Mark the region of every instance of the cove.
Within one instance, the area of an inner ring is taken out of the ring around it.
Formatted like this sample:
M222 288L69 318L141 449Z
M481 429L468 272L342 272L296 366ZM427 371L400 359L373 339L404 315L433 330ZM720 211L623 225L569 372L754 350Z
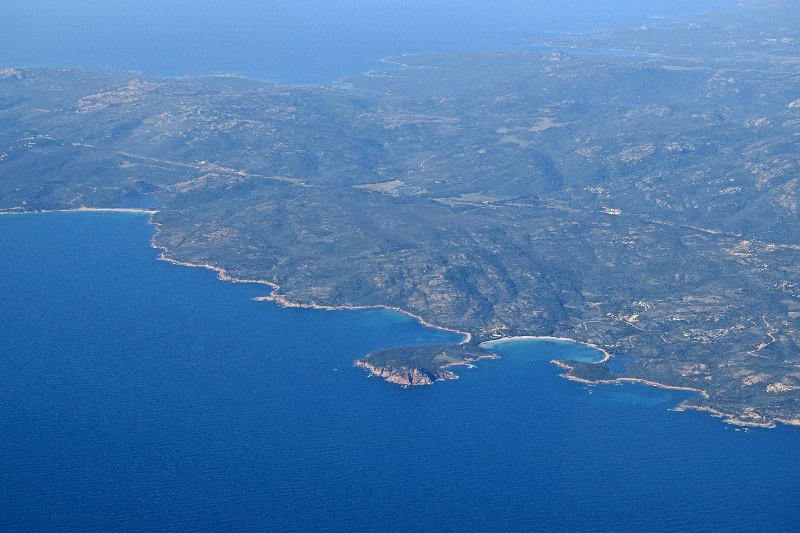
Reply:
M480 346L495 353L504 353L509 354L526 353L533 357L541 357L551 359L558 359L591 363L605 361L609 355L603 350L588 344L577 342L567 339L551 337L532 337L514 337L483 342Z

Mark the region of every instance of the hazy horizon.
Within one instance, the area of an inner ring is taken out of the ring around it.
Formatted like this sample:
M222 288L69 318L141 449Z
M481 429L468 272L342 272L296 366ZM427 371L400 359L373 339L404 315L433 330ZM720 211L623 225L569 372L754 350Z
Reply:
M544 1L506 0L495 2L437 0L432 2L391 0L378 1L348 0L338 2L269 0L265 2L250 0L221 3L208 1L144 0L135 3L111 4L94 0L69 0L55 4L41 0L9 0L0 11L0 66L86 67L137 70L149 75L170 76L231 71L252 78L289 83L326 83L345 76L356 75L375 67L378 59L392 54L452 50L522 49L521 39L546 31L579 31L643 23L653 16L672 16L718 9L735 9L735 0L672 0L654 5L633 0L617 2L594 2L587 0Z

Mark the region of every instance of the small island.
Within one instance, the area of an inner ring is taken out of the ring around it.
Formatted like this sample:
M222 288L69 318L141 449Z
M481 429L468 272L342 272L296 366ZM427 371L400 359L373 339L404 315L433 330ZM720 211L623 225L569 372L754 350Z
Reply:
M366 369L372 374L380 377L389 382L405 386L420 385L430 385L436 381L459 378L448 369L455 366L470 365L476 361L483 359L497 359L497 356L471 344L460 344L458 345L432 345L410 346L377 351L369 353L362 359L356 361L355 365Z

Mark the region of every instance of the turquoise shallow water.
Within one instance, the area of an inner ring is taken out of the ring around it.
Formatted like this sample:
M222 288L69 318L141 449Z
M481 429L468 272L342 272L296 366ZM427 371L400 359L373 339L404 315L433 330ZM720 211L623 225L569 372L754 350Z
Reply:
M220 282L212 272L162 263L148 244L152 229L141 215L103 213L0 216L0 530L336 530L796 531L800 521L800 430L790 429L739 431L701 413L669 411L684 395L637 385L588 387L562 379L548 361L554 346L542 351L520 342L496 347L503 358L458 371L462 379L406 390L369 377L350 363L368 350L417 342L446 342L455 336L422 327L403 315L384 311L321 311L289 309L250 300L265 288Z
M486 342L482 344L485 349L499 353L524 354L533 354L537 357L549 360L558 359L585 362L599 362L605 358L605 353L586 344L564 340L548 338L528 338L520 337Z

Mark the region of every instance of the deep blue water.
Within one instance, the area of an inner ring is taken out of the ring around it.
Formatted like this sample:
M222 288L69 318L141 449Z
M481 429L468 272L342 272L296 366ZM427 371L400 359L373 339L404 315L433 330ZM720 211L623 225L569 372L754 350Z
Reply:
M636 0L426 0L142 0L118 2L103 0L4 0L0 5L0 66L76 66L136 70L155 75L170 76L232 71L252 78L293 83L325 83L378 67L377 59L397 53L451 50L474 50L521 49L521 39L550 31L579 31L647 23L650 16L670 16L736 7L736 0L662 0L655 2Z
M289 309L250 300L265 288L218 281L212 272L162 263L148 244L152 230L142 215L99 213L0 216L0 531L49 530L373 530L798 531L800 514L800 431L792 429L737 431L702 413L669 411L683 395L637 385L588 387L559 378L557 369L547 362L555 350L568 357L570 344L507 344L495 348L504 358L459 371L462 379L408 390L369 377L350 363L367 350L416 342L444 342L453 335L423 328L403 315L384 311L321 311Z

